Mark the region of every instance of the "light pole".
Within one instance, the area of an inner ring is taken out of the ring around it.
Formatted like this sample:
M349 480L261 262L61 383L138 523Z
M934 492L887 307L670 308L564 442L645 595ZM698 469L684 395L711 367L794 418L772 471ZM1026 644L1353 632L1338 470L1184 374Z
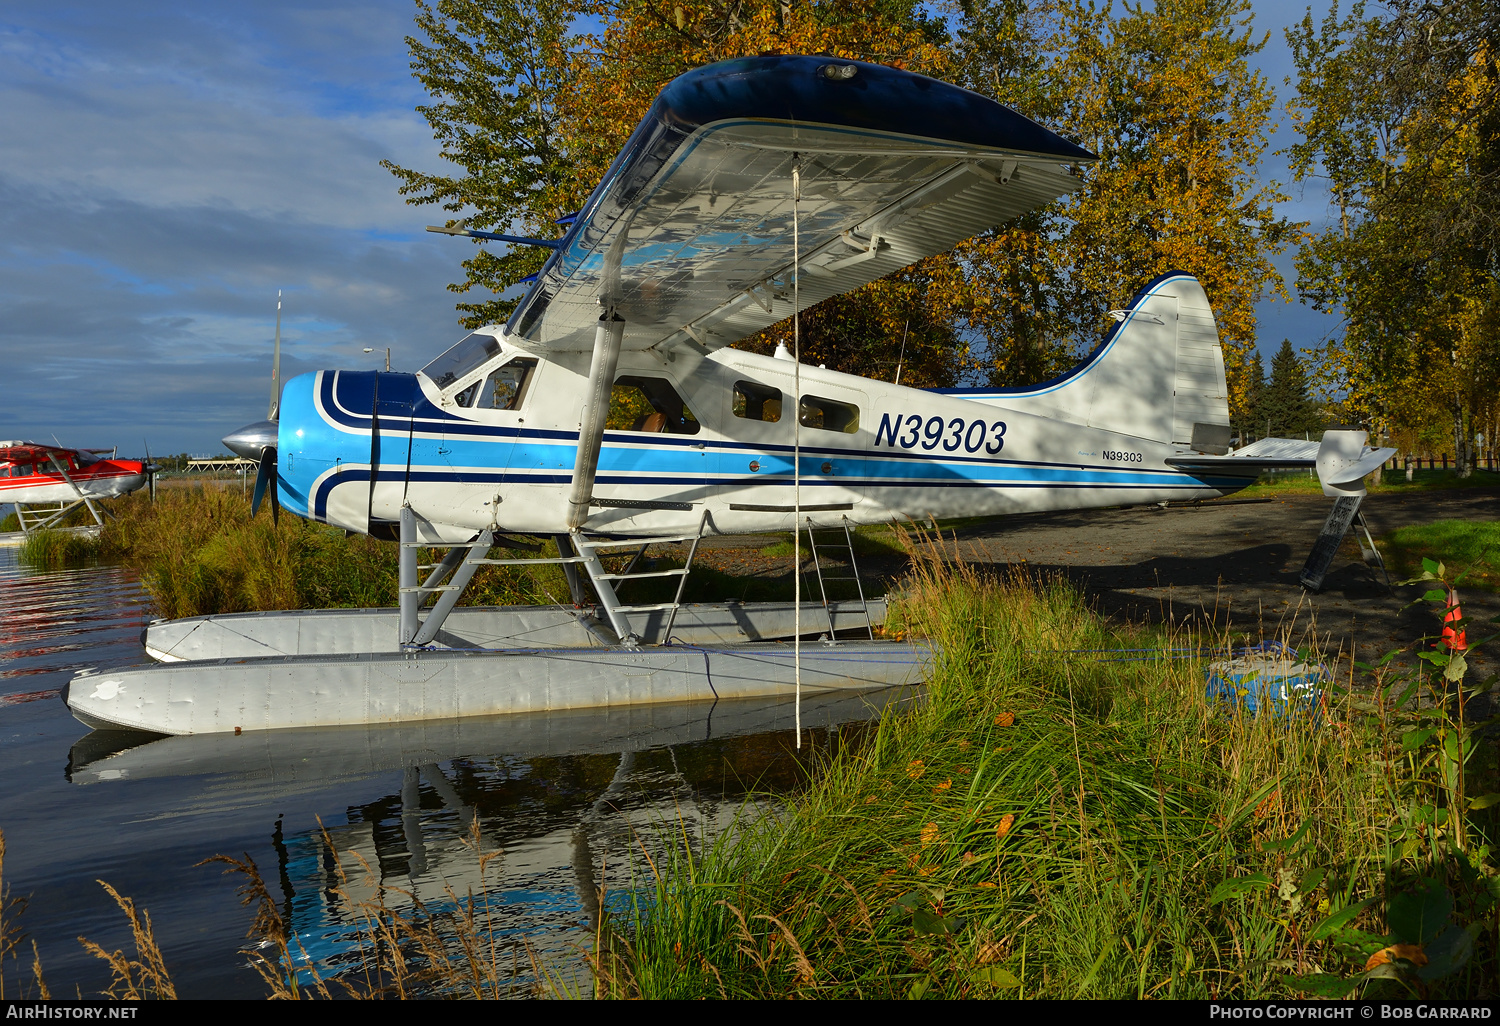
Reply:
M386 372L390 372L390 354L391 350L390 347L385 347L385 368ZM363 352L367 354L372 353L376 350L370 347L364 347Z

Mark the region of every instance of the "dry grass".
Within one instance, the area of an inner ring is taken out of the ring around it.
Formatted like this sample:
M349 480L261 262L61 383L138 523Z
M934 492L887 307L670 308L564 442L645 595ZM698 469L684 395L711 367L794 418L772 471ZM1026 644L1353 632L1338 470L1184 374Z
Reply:
M114 977L102 995L113 1000L139 1001L148 999L175 1000L177 995L154 935L149 912L143 909L138 911L132 899L122 896L109 884L101 880L98 882L116 903L127 918L136 952L133 958L120 949L110 952L86 938L79 937L79 941L88 952L105 961L111 968Z

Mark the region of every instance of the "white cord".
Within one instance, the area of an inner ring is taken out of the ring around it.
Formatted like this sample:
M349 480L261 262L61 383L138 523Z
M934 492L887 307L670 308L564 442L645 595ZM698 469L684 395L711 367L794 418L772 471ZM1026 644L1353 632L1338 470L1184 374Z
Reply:
M800 166L794 162L792 171L794 254L793 277L794 325L794 527L794 658L796 747L799 751L802 745L800 707L801 677L800 617L801 605L800 536L800 346L800 240L798 220L798 206L800 198Z

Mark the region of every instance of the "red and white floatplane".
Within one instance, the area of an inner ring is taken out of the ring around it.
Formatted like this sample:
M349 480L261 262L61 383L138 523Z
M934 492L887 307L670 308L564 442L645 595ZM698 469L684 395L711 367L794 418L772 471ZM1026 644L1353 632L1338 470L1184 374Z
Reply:
M135 491L147 483L152 470L149 464L141 461L107 457L111 449L77 449L26 441L0 441L0 504L14 504L22 535L57 526L77 507L84 505L93 516L95 530L104 523L97 501L121 496Z

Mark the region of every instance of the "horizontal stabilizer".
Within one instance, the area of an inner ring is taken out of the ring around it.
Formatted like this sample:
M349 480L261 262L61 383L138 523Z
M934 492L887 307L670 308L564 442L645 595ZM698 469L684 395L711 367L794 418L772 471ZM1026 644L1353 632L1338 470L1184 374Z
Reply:
M1361 480L1397 454L1395 448L1373 448L1364 444L1367 436L1366 432L1350 429L1329 429L1321 441L1274 438L1261 439L1227 455L1219 456L1196 453L1167 457L1166 464L1182 470L1223 473L1242 468L1247 473L1291 469L1316 469L1325 494L1338 495L1355 492L1363 493Z
M1334 485L1346 485L1360 480L1393 457L1398 451L1394 448L1384 448L1374 449L1366 448L1363 456L1358 462L1340 469L1324 478L1326 483Z
M1320 444L1316 441L1276 438L1263 438L1231 453L1219 456L1196 453L1166 458L1166 463L1179 469L1220 471L1238 467L1257 471L1281 469L1310 469L1314 467Z

